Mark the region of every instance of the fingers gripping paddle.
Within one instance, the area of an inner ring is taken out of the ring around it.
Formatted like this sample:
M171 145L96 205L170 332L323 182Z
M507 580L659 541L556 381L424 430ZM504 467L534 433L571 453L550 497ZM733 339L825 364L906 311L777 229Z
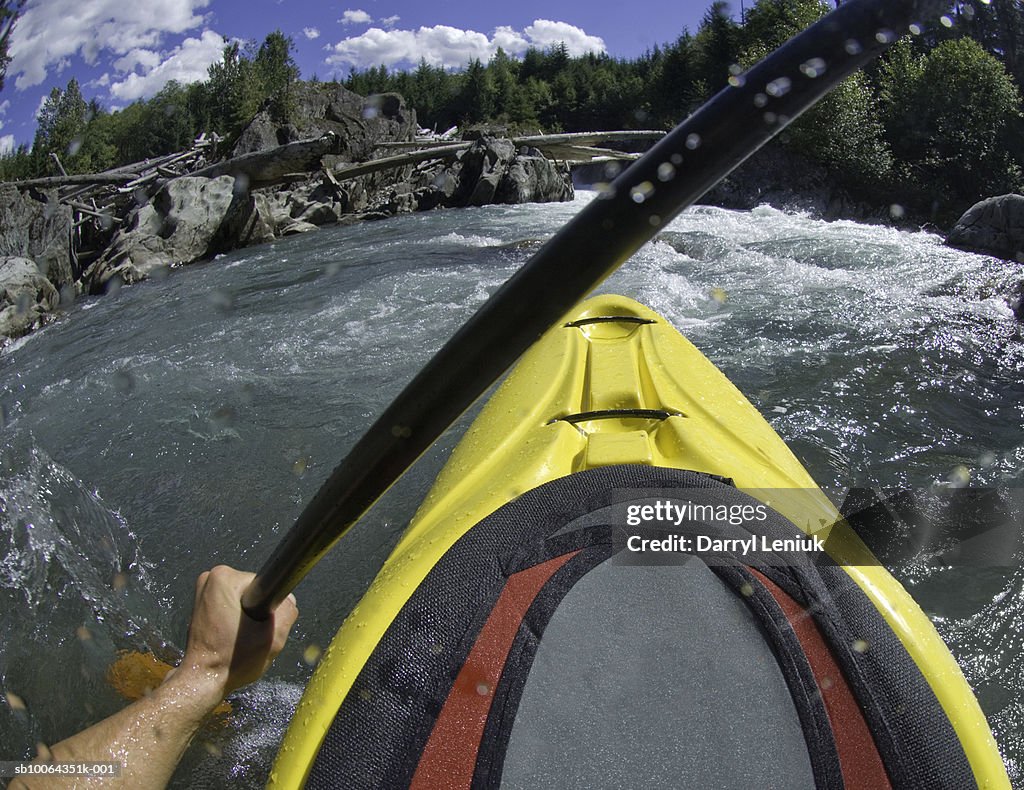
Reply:
M393 483L543 332L678 215L836 85L877 56L914 24L938 15L946 5L942 0L850 0L777 50L727 87L632 165L536 253L462 327L407 386L361 438L314 497L243 595L243 607L250 616L263 620L331 547Z

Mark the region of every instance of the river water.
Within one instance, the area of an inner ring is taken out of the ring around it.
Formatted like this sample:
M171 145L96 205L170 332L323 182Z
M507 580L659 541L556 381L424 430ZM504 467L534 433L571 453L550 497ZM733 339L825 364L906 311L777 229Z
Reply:
M0 678L9 703L0 707L0 759L21 759L121 706L104 673L118 649L183 645L195 575L217 562L255 569L363 429L466 317L593 194L584 192L571 204L492 207L415 215L310 234L231 254L98 299L82 299L56 322L0 354ZM947 249L937 236L841 222L828 223L767 208L744 213L699 206L684 214L602 286L646 302L685 332L759 407L823 486L925 486L969 476L973 485L1020 485L1024 470L1024 342L998 287L1022 275L1021 267ZM204 730L175 776L179 786L260 785L310 668L311 646L324 645L372 578L456 439L447 435L298 588L302 617L289 646L265 679L237 697L231 719ZM946 638L985 708L1016 784L1024 782L1024 555L1000 568L960 568L916 560L895 569Z

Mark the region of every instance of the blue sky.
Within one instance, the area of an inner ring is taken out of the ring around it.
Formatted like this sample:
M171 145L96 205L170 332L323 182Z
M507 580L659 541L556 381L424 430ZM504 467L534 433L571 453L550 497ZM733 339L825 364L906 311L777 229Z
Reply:
M515 3L492 3L479 0L348 0L326 3L315 0L30 0L10 39L12 60L0 101L0 151L32 140L38 107L53 86L63 87L72 76L78 79L85 95L113 109L153 95L170 79L188 82L204 79L209 65L219 59L225 43L235 39L259 39L276 28L293 38L303 77L344 77L353 66L387 65L400 68L414 66L422 56L434 64L455 67L476 56L486 60L498 45L515 55L530 45L544 47L564 41L573 55L593 50L621 57L634 57L652 46L674 40L686 27L695 32L710 0L642 0L620 3L597 0L520 0ZM740 0L733 1L731 10L738 15Z

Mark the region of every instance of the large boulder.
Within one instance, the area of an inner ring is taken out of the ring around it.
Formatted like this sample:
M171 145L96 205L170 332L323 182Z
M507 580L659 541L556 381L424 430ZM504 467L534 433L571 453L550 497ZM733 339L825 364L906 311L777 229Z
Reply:
M258 113L242 132L232 152L233 156L264 150L299 139L317 138L329 132L337 134L341 142L339 151L327 164L367 160L380 142L411 140L417 127L415 111L407 107L399 94L387 93L364 98L335 83L318 83L300 82L293 87L285 117L274 119L266 109Z
M512 161L496 193L496 203L515 204L531 202L563 202L574 199L574 190L571 179L565 170L546 157L537 149L524 147Z
M156 270L210 258L218 253L273 240L275 228L270 206L265 196L240 187L230 175L216 178L184 177L171 180L150 201L135 212L104 254L85 274L90 290L100 292L115 275L128 284L144 279Z
M978 202L962 215L947 238L947 245L968 251L992 255L1010 260L1024 261L1024 196L1017 194L1007 194Z
M70 251L72 220L71 207L58 203L56 190L35 190L23 191L12 185L0 185L0 257L20 256L34 260L40 271L58 288L73 283L75 278Z
M60 297L55 287L34 261L23 257L8 256L0 258L0 336L13 338L27 333L60 304Z
M509 139L482 138L476 142L445 170L437 172L425 171L421 177L429 180L420 202L422 208L431 208L438 204L454 207L531 202L556 202L573 200L574 191L569 171L543 156L539 150L526 147L517 150Z
M458 171L459 184L452 198L452 205L463 206L483 206L494 202L500 185L516 156L516 148L510 140L485 138L475 142L473 146L462 154L454 168Z

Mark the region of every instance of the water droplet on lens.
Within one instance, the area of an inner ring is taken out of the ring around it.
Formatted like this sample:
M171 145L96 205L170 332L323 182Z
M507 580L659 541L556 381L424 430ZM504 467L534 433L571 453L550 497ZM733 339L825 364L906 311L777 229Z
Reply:
M754 594L754 590L751 584L744 582L739 589L740 593L745 597L750 597Z
M676 167L669 162L664 162L657 168L657 174L660 181L667 182L674 178L676 171Z
M912 35L917 36L921 35L923 31L922 27L918 23L913 23L909 26L909 30Z
M702 139L700 135L695 133L692 133L686 137L686 147L691 150L696 150L702 144Z
M633 201L638 204L645 202L654 192L654 186L650 181L646 181L632 188L630 194Z
M134 389L135 384L134 379L130 372L124 369L121 369L114 372L111 378L112 383L115 389L122 394L130 394Z
M84 642L92 639L92 633L86 626L81 626L76 629L76 635L79 640Z
M764 93L757 93L754 98L754 105L758 108L762 108L767 105L768 101L769 101L768 96Z
M649 223L652 227L656 227L660 226L661 222L661 217L656 214L652 214L649 218Z
M949 28L953 28L953 22L952 18L947 15L940 16L940 22L944 27Z
M605 176L609 181L615 179L621 171L621 163L614 161L605 164L604 170Z
M878 42L882 44L889 44L896 40L896 35L892 30L886 29L882 29L876 33L875 37Z
M308 467L308 459L304 457L298 459L293 463L292 470L293 474L297 476L302 476L306 471Z
M487 683L481 682L476 685L476 692L481 696L486 696L490 694L490 687Z
M26 291L19 294L15 307L15 312L19 317L27 314L30 310L33 304L33 295Z
M59 294L60 301L59 303L60 307L66 309L72 306L76 299L76 291L74 286L70 284L66 284L61 287Z
M317 644L310 644L305 649L303 653L303 661L309 666L315 666L322 654L322 649Z
M212 415L211 422L219 429L224 429L229 427L234 423L236 416L235 410L229 406L223 406L215 411Z
M670 162L676 166L680 166L683 162L683 158L681 154L677 153L673 153L670 157Z
M11 692L6 692L5 695L8 706L15 711L24 711L28 708L22 698Z
M978 462L981 467L986 468L990 467L996 464L997 458L993 452L988 451L981 454L978 459Z
M863 639L857 639L852 643L852 648L855 652L863 654L869 650L870 646L868 641Z
M771 96L777 98L783 96L789 92L793 82L787 77L780 77L770 82L766 87L766 92Z
M248 192L250 181L249 177L245 173L240 173L235 178L232 189L233 194L237 196L246 194Z
M231 294L219 289L210 292L207 297L211 305L220 313L226 313L231 311L234 306L233 299Z
M725 290L720 287L713 287L709 294L711 299L719 304L725 304L728 299L728 296Z
M862 46L856 39L848 39L844 47L846 52L850 55L854 56L860 54L863 50Z
M128 579L127 575L123 573L116 573L112 580L112 587L115 591L120 592L124 590L127 587Z
M901 219L905 216L906 212L903 206L895 203L890 206L890 217L893 219Z
M826 61L820 57L816 57L809 60L800 66L801 72L806 76L813 79L824 74L827 69Z
M970 469L963 465L958 465L949 473L948 480L951 487L965 487L970 483L971 477Z

